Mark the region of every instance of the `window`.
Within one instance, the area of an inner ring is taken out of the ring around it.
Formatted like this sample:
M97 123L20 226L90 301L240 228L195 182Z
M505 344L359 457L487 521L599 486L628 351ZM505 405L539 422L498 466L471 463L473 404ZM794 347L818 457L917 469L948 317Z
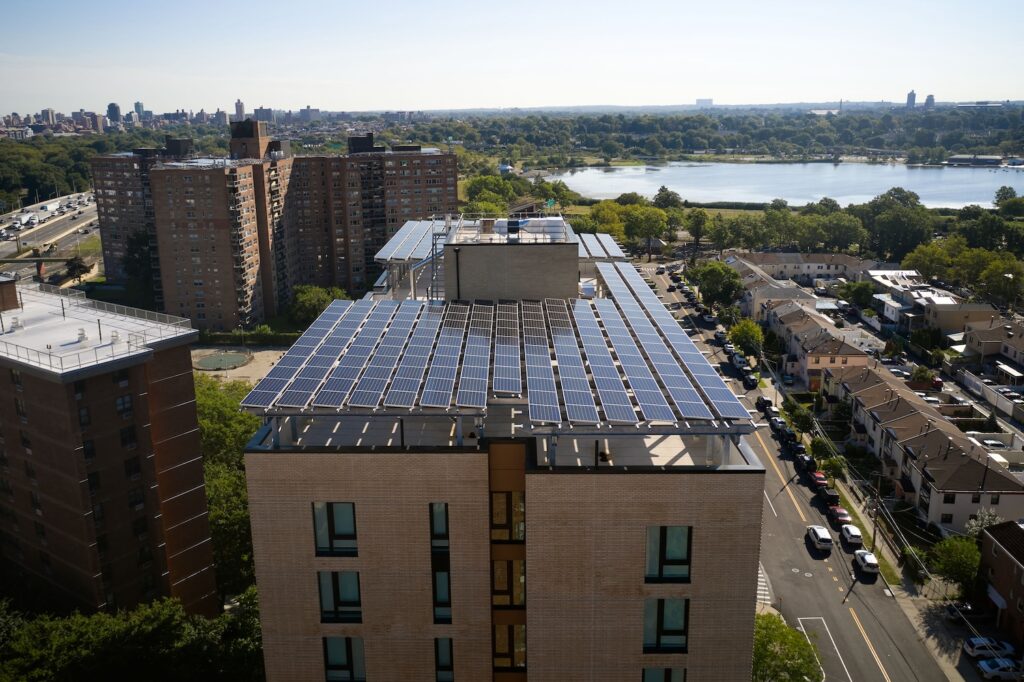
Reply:
M972 495L971 501L973 504L977 504L981 502L981 497L980 493L976 493Z
M89 492L92 497L99 491L100 485L100 478L98 472L89 472L87 479Z
M525 540L525 492L493 492L491 496L492 515L491 524L491 540L521 542Z
M120 436L121 445L123 449L133 449L137 447L137 434L134 426L121 429Z
M990 504L993 505L998 505L1000 500L1000 495L996 494L992 494L990 500Z
M324 637L323 641L325 670L325 678L328 682L339 681L366 682L363 652L363 639L356 637Z
M495 625L493 629L493 644L492 648L493 660L493 669L498 670L512 670L521 671L526 669L526 644L525 625Z
M643 668L642 682L686 682L686 668Z
M32 455L32 445L31 440L24 432L20 432L20 441L22 446L24 450L27 455Z
M131 395L125 395L116 398L115 403L116 410L123 419L128 419L133 416L132 405L132 399Z
M447 503L430 503L430 510L431 538L431 545L432 549L449 548L448 511L448 507Z
M85 383L82 379L78 381L74 382L73 386L74 396L76 400L82 399L85 394Z
M27 421L27 413L24 402L21 398L14 398L16 412L21 421Z
M448 624L452 622L452 616L450 586L450 571L449 556L447 552L432 554L433 594L434 623L439 624Z
M652 526L647 528L647 564L645 578L645 582L690 582L690 568L691 526Z
M943 504L955 504L956 500L956 496L955 493L945 493L943 497Z
M90 415L88 407L80 407L79 410L79 423L80 427L84 427L89 426L91 422Z
M11 380L17 390L19 391L23 390L22 378L20 370L14 369L12 368L10 371Z
M644 653L683 653L687 652L688 599L673 598L667 599L656 599L650 598L645 600L644 609Z
M492 564L492 606L504 606L521 607L525 605L525 560L494 560Z
M436 682L454 682L453 652L452 638L435 638L435 642Z
M359 574L355 571L343 571L337 572L319 571L318 575L321 610L321 622L328 623L361 623L361 605L359 583Z
M93 460L95 457L95 445L93 440L87 440L82 443L83 456L84 460L88 462Z
M941 514L940 523L945 524L953 524L953 514L947 513L943 513L945 514Z
M131 509L140 510L144 508L145 502L144 492L142 488L132 488L128 494L128 505Z
M138 480L141 474L140 465L140 461L138 457L133 457L124 461L125 476L130 480Z
M356 533L356 527L354 513L354 504L347 502L333 502L329 503L313 503L313 509L317 556L357 556Z
M132 526L134 535L136 539L143 540L148 537L148 522L146 518L142 517L133 520Z

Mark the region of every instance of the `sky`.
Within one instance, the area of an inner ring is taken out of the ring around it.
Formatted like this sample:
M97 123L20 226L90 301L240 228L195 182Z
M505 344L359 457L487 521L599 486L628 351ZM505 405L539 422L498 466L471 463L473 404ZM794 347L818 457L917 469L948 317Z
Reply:
M306 106L333 111L691 104L698 98L713 98L716 105L838 101L903 101L909 90L944 101L1024 99L1020 30L1024 23L1022 0L858 0L854 2L731 0L712 2L629 0L521 0L498 2L455 0L393 0L381 3L345 0L95 3L49 0L44 13L37 2L10 3L4 10L5 36L0 45L0 112L104 110L109 101L128 111L137 100L156 113L181 109L233 112L236 97L251 111L259 105L288 110Z

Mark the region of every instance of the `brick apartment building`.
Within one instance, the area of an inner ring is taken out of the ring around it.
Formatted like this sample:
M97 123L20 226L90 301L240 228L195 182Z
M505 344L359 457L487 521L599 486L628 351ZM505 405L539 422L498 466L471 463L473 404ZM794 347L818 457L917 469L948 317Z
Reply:
M159 596L177 596L190 612L214 616L221 609L216 589L188 343L197 337L187 320L90 301L77 292L30 284L20 285L0 279L0 317L6 330L0 353L0 383L4 397L0 402L0 553L19 581L45 589L67 604L88 610L128 607Z
M563 272L578 273L580 255L570 229L548 220L456 222L446 241L447 277L461 293L458 301L448 286L435 301L404 298L397 289L332 304L244 400L243 408L266 419L245 454L267 680L644 680L648 682L750 679L764 469L744 439L755 429L748 414L628 262L598 262L600 298L532 298L546 271L561 296Z
M348 155L292 157L288 142L270 139L264 122L248 120L231 124L231 159L185 158L180 155L156 155L151 163L138 150L131 154L97 157L93 164L98 190L105 198L98 215L104 236L104 262L111 279L123 278L124 241L132 226L153 225L152 256L160 263L157 274L163 310L192 319L197 327L221 330L256 324L270 318L290 301L292 287L302 284L337 286L357 295L371 289L380 271L373 257L405 221L454 212L457 206L457 168L455 155L413 145L375 146L372 135L350 138Z
M981 600L996 612L996 626L1017 647L1024 645L1024 528L1019 521L1007 521L984 529L981 536L981 557L979 577L986 590Z

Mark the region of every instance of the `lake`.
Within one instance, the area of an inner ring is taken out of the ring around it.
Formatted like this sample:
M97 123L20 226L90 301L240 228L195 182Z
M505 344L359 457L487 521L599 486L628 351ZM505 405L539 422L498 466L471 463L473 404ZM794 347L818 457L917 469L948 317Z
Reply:
M901 187L916 192L926 206L956 208L972 204L989 207L997 189L1005 184L1014 187L1019 195L1024 195L1024 169L952 168L925 168L900 165L853 163L806 163L766 164L744 163L688 163L681 162L658 166L592 167L554 173L547 180L561 179L572 189L587 197L610 200L623 193L636 192L651 198L662 185L679 193L683 199L698 202L730 201L763 203L781 197L793 205L802 205L828 196L844 205L865 202L893 187Z

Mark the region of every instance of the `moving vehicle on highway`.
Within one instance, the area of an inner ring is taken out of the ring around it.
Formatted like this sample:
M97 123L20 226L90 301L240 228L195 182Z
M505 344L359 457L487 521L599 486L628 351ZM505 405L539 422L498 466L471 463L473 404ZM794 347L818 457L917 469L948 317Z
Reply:
M833 544L832 539L828 531L825 527L816 525L811 525L806 527L806 536L808 540L814 548L823 551L831 551Z
M51 202L49 203L44 203L39 206L39 210L48 212L53 211L55 212L60 206L58 202Z

